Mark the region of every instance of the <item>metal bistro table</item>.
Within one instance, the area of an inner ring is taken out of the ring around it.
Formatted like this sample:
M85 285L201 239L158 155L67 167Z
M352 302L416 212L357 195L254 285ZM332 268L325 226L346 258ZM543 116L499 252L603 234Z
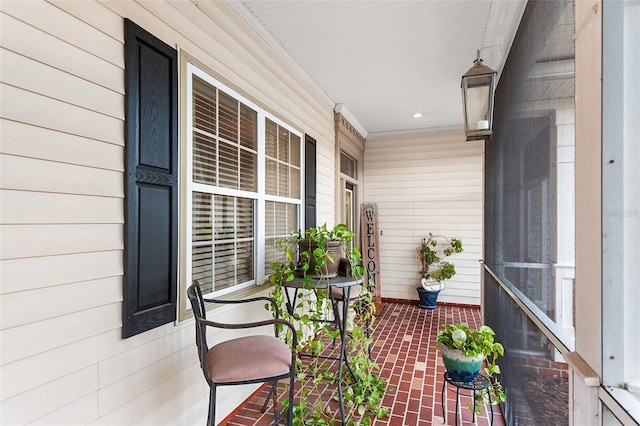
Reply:
M285 287L294 289L293 300L292 304L291 297L288 291L285 291L287 302L287 309L290 315L293 315L299 290L311 290L328 289L329 296L331 303L334 316L334 320L326 319L318 319L318 321L336 323L339 329L341 341L339 356L335 357L324 356L309 354L301 354L309 356L318 356L324 358L338 360L338 391L342 424L345 424L345 420L344 403L342 391L342 371L345 364L355 381L355 376L348 362L346 351L346 334L349 306L351 299L351 293L352 287L359 286L363 282L362 278L349 277L343 276L336 276L331 278L323 277L313 277L310 282L306 282L301 278L297 278L282 285ZM331 287L342 290L342 300L337 300L336 301ZM342 301L342 313L338 308L336 303Z

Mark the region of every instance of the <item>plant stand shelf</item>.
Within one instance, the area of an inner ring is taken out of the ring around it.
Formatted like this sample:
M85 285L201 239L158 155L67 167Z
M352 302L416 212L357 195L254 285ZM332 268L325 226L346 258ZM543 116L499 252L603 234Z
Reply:
M441 403L443 414L443 420L444 424L447 424L446 419L446 407L444 401L445 389L447 388L447 384L452 385L456 389L455 425L458 425L459 398L461 389L464 389L472 391L473 406L473 416L472 421L475 421L476 402L475 401L476 392L480 392L489 388L490 382L488 378L483 375L479 374L473 381L469 382L455 381L445 371L441 395ZM490 424L493 425L493 410L491 402L491 393L488 391L490 414Z

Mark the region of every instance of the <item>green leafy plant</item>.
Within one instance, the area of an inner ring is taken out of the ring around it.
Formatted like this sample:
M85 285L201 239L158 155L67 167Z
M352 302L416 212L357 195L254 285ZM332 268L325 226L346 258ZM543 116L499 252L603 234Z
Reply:
M273 272L269 278L272 297L276 299L282 316L297 323L298 353L314 354L303 362L299 356L297 380L301 385L301 394L294 407L294 424L307 425L330 425L332 413L327 413L321 400L314 403L308 396L312 393L321 394L324 385L337 383L337 376L332 370L330 362L321 355L326 346L325 342L340 339L340 331L331 327L325 321L329 292L325 289L312 289L313 272L319 275L325 262L336 262L327 248L328 241L337 241L341 243L343 255L351 267L352 276L362 281L360 288L352 289L362 295L352 302L352 308L358 314L347 340L348 361L356 380L347 371L343 372L343 396L349 425L370 425L373 418L384 418L388 413L388 408L382 406L382 398L386 390L386 381L377 374L380 368L368 355L372 339L366 328L370 331L374 322L372 296L363 278L366 270L361 263L361 254L358 247L351 244L355 234L342 223L328 229L327 224L305 230L292 232L290 236L280 241L280 246L286 256L286 261L271 263ZM300 277L305 283L305 287L316 297L301 297L294 302L297 308L291 316L286 308L285 283ZM318 243L314 250L304 250L309 246L301 242L308 239ZM310 267L312 257L316 263L315 271ZM273 309L269 303L265 308Z
M481 326L479 330L471 330L468 326L461 324L443 324L443 329L438 332L437 339L437 347L443 345L451 348L460 350L462 356L475 357L479 355L483 355L485 362L484 372L490 383L488 391L492 394L491 402L495 405L506 400L506 396L498 377L501 372L496 360L505 353L503 345L495 341L495 332L490 327L485 325ZM476 414L478 414L483 402L489 400L487 390L476 394Z
M442 235L436 235L429 233L427 237L423 239L421 244L417 249L421 266L420 273L422 277L440 281L452 278L456 274L455 265L444 259L455 253L461 253L463 249L461 240L457 238L448 238Z
M304 231L292 231L289 237L279 241L280 248L285 252L289 268L293 271L296 271L304 277L315 275L322 276L326 270L326 266L330 263L335 264L339 262L332 253L331 246L335 244L339 245L342 253L347 254L352 250L352 242L355 235L345 224L338 224L331 228L324 224L316 227L309 228Z

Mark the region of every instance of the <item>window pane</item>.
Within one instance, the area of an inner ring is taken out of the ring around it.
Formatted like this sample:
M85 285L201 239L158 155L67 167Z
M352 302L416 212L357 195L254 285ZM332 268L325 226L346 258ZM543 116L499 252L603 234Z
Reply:
M240 189L248 191L257 191L257 156L255 153L244 150L240 150Z
M284 164L280 163L278 165L278 195L286 197L290 196L289 195L289 167Z
M266 122L265 140L266 148L266 155L275 159L277 156L277 125L273 122L267 119Z
M301 138L296 135L290 133L290 163L295 166L300 167L301 143L300 145Z
M228 95L222 92L219 92L219 123L220 127L219 132L220 137L232 142L238 142L238 122L239 124L238 115L238 101L237 101Z
M340 159L340 169L341 173L345 174L353 178L356 178L356 161L351 158L345 154L341 152Z
M275 235L275 223L274 219L275 211L275 203L268 201L265 204L265 235Z
M192 210L192 239L194 242L199 241L212 241L212 225L213 227L211 212L211 195L202 193L195 192L193 193Z
M298 218L298 213L299 209L297 205L293 204L287 204L287 217L286 232L289 233L295 231L299 229Z
M254 203L252 199L237 198L237 209L236 213L237 227L236 231L237 233L236 238L251 238L253 234L254 219L253 214L253 205Z
M195 132L193 134L193 182L202 183L212 185L216 185L216 157L216 143L214 139Z
M256 125L257 115L256 111L240 103L240 144L245 147L255 150L256 149L257 131Z
M206 245L194 245L192 249L192 280L198 280L202 288L203 293L208 293L212 291L213 273L212 263L213 255L212 244L208 244Z
M226 244L217 244L215 247L215 256L214 265L215 277L214 290L219 291L230 287L235 284L235 243L228 243Z
M278 148L278 160L288 163L289 161L289 132L285 129L279 127L280 133L279 131Z
M289 196L292 198L300 198L301 194L300 187L300 170L295 168L290 168L290 192Z
M239 242L237 245L237 282L242 283L253 279L254 260L253 251L253 241L247 241L245 242Z
M276 235L282 236L286 235L289 231L287 228L287 216L286 204L282 203L276 203L275 210L275 223Z
M266 159L266 169L265 186L266 194L277 195L277 165L276 161L272 160Z
M232 197L216 195L215 198L215 239L218 241L232 239L235 237L235 206L234 204L235 198Z
M195 128L205 131L213 135L216 135L216 89L212 86L197 77L194 77L193 82L193 124Z
M239 175L238 164L238 147L221 141L219 145L220 160L219 161L219 186L235 189L238 189L238 179Z
M267 275L271 274L273 271L271 266L272 262L275 262L276 256L278 254L278 250L276 250L276 238L265 238L265 269L264 273Z
M271 263L275 261L286 261L286 255L280 247L279 242L289 236L290 232L298 229L298 215L299 209L298 205L285 203L266 202L266 213L265 222L267 223L265 237L265 274L272 274Z

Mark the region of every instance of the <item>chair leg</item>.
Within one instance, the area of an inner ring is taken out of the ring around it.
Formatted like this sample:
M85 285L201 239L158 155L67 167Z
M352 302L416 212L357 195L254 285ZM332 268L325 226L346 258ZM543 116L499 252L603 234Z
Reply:
M261 409L260 412L264 414L265 413L269 403L269 401L271 398L275 390L275 386L272 386L269 392Z
M287 417L286 426L292 426L293 422L294 395L294 387L295 369L294 365L291 370L290 382L289 387L289 401Z
M280 413L278 412L277 401L277 388L278 382L274 381L272 385L273 402L274 420L274 424L278 424L280 419Z
M209 409L207 422L207 426L215 426L215 419L216 391L216 386L212 385L210 386Z

